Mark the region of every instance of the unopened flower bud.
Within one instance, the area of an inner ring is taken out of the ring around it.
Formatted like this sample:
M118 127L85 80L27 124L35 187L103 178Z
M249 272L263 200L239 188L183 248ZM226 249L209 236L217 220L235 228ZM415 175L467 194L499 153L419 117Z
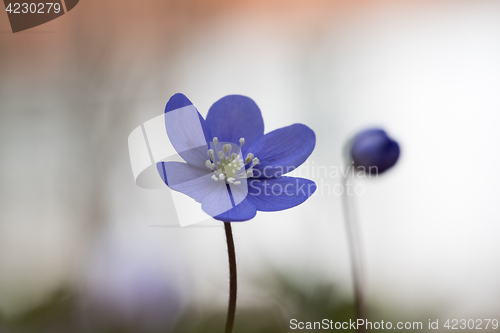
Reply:
M385 131L381 129L369 129L359 133L352 139L349 152L352 159L353 163L356 168L363 168L366 173L373 174L381 174L396 164L400 154L400 148L398 143L389 137Z

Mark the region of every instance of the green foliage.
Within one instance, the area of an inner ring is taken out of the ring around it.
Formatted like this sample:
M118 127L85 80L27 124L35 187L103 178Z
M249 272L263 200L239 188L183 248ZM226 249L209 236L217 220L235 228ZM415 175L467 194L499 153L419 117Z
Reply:
M290 325L290 320L294 318L301 322L318 321L325 319L342 322L355 319L354 304L340 296L339 290L333 284L322 281L315 281L305 278L292 277L284 274L271 274L270 276L255 283L264 296L259 307L238 307L235 323L234 333L262 333L291 332ZM208 304L187 309L172 328L169 322L163 327L153 332L136 327L131 327L124 323L114 322L99 326L90 328L82 315L78 295L73 295L69 292L59 291L44 303L20 315L5 322L4 328L0 332L15 333L38 333L42 332L57 333L153 333L159 332L186 333L219 333L224 331L226 308L213 308ZM375 309L371 309L372 319L379 318L391 320Z

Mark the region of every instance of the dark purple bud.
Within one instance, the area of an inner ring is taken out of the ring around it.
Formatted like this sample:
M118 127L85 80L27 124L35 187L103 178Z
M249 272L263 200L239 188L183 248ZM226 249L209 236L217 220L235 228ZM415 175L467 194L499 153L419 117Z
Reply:
M372 174L381 174L396 164L400 154L400 148L398 143L389 137L384 130L375 128L362 131L353 138L350 145L350 154L355 167L364 169L366 173Z

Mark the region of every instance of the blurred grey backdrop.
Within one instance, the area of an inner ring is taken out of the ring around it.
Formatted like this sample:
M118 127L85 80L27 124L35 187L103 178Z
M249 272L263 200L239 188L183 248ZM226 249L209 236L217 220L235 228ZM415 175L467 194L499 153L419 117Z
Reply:
M341 167L341 147L351 133L368 126L382 126L403 146L399 165L379 179L360 180L366 191L358 200L370 301L406 314L432 308L446 318L477 318L497 315L500 308L499 176L500 104L500 2L494 1L253 1L84 1L68 14L52 22L24 32L11 34L6 15L0 14L0 311L9 317L39 303L62 286L78 291L86 288L96 242L128 244L127 254L156 253L148 256L174 275L183 304L212 304L224 308L227 296L227 260L223 228L179 229L150 226L176 223L176 213L168 191L141 189L133 183L126 138L134 128L161 113L169 97L178 91L188 95L204 116L212 103L228 94L244 94L254 99L262 110L267 132L299 121L316 130L317 145L305 172L319 166ZM353 297L340 197L327 191L341 179L308 174L320 185L317 194L301 206L280 213L259 213L254 220L234 226L239 269L240 305L280 303L272 294L260 292L253 282L273 270L285 271L311 282L329 280L341 286L343 298Z

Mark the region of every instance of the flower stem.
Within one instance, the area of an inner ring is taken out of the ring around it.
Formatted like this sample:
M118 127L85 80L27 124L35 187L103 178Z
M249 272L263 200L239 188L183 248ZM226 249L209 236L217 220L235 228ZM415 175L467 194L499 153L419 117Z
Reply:
M350 185L350 172L344 172L344 178L343 201L344 214L346 225L351 263L352 274L354 286L356 313L357 319L367 320L367 313L363 275L363 261L360 237L357 226L357 222L355 205L353 193L349 193ZM367 332L366 325L360 325L358 332L363 333Z
M236 308L237 290L237 274L236 259L235 250L232 232L230 221L226 223L223 223L225 228L228 252L230 280L229 297L228 309L227 316L226 324L225 333L231 333L233 329Z

